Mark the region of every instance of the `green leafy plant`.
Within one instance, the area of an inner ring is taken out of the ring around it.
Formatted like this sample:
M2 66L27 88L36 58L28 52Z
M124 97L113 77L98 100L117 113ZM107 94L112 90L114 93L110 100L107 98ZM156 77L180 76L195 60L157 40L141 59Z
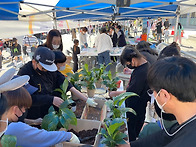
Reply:
M114 120L109 120L105 122L104 121L105 128L101 128L101 130L99 134L103 135L104 139L100 142L107 145L106 146L110 147L114 147L118 145L119 144L125 144L124 138L128 137L127 136L127 135L121 132L120 133L120 128L124 123L123 119L119 118L115 118Z
M108 66L112 63L109 63L109 64L105 66L104 64L101 64L99 68L95 68L97 67L93 68L93 70L95 73L96 79L97 81L101 79L102 79L102 74L103 76L105 69L106 71L107 66Z
M1 139L1 143L2 147L16 147L17 140L16 136L8 135L3 135L3 137Z
M70 124L77 125L77 120L75 115L72 110L70 110L72 102L73 104L74 102L71 98L70 100L70 96L66 95L66 91L68 86L68 81L66 78L64 82L60 87L60 88L54 90L61 93L61 97L64 101L60 106L58 111L55 110L53 106L50 107L48 111L48 114L44 116L41 127L46 130L50 131L54 131L59 129L63 127L64 128L68 129L69 125Z
M67 73L67 74L69 78L70 83L78 90L81 91L82 85L81 81L80 80L80 76L78 75L81 75L77 72L73 74L71 73Z
M106 85L106 88L107 86L110 91L116 91L117 89L117 85L118 87L117 83L119 80L119 78L117 77L112 78L112 76L111 71L107 71L109 72L105 72L102 77L103 77L103 84Z
M130 92L126 92L121 94L120 95L113 98L113 100L109 100L105 102L106 106L112 111L109 112L109 116L110 115L112 119L119 118L125 118L125 113L127 112L131 112L136 115L136 112L131 108L125 108L121 107L123 103L126 99L131 97L134 96L138 96L137 94Z
M82 71L79 73L83 75L82 77L83 85L87 87L87 88L91 90L94 89L95 89L95 84L96 78L95 74L93 70L90 71L88 68L88 64L85 64L83 67Z

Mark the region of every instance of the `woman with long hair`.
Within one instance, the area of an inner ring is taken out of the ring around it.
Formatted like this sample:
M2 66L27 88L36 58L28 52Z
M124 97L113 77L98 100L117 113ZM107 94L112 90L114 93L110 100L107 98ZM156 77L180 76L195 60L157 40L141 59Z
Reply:
M182 35L180 34L184 33L184 30L182 25L180 24L182 23L178 23L177 29L176 32L176 36L175 41L176 43L178 39L179 41L180 47L181 45L181 39Z

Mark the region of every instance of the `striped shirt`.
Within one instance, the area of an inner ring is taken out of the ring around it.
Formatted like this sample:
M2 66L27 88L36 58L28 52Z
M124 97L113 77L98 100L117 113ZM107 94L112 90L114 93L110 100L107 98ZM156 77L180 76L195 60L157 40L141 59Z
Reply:
M23 41L23 45L25 45L26 47L25 43L26 45L27 43L27 50L25 51L30 52L31 52L31 47L37 47L38 41L36 37L34 36L24 36Z

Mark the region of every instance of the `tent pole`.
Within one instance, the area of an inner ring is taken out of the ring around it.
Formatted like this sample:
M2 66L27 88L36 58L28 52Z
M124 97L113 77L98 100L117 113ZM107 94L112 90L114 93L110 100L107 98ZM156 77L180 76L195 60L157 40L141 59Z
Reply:
M54 24L53 28L56 29L57 29L57 23L56 16L56 12L53 12L53 20Z
M178 6L176 13L177 16L176 19L175 31L173 41L177 41L176 40L177 35L178 25L180 14L180 6Z

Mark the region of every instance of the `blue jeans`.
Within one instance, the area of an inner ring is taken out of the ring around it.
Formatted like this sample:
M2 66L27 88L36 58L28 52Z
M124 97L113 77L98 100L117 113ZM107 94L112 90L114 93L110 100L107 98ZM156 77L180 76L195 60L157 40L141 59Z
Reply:
M107 66L106 71L109 71L110 70L110 65L108 65L110 63L110 55L109 55L109 51L104 51L104 52L98 54L98 64L100 65L100 64L104 64L105 63L106 66ZM107 65L108 65L108 66Z

